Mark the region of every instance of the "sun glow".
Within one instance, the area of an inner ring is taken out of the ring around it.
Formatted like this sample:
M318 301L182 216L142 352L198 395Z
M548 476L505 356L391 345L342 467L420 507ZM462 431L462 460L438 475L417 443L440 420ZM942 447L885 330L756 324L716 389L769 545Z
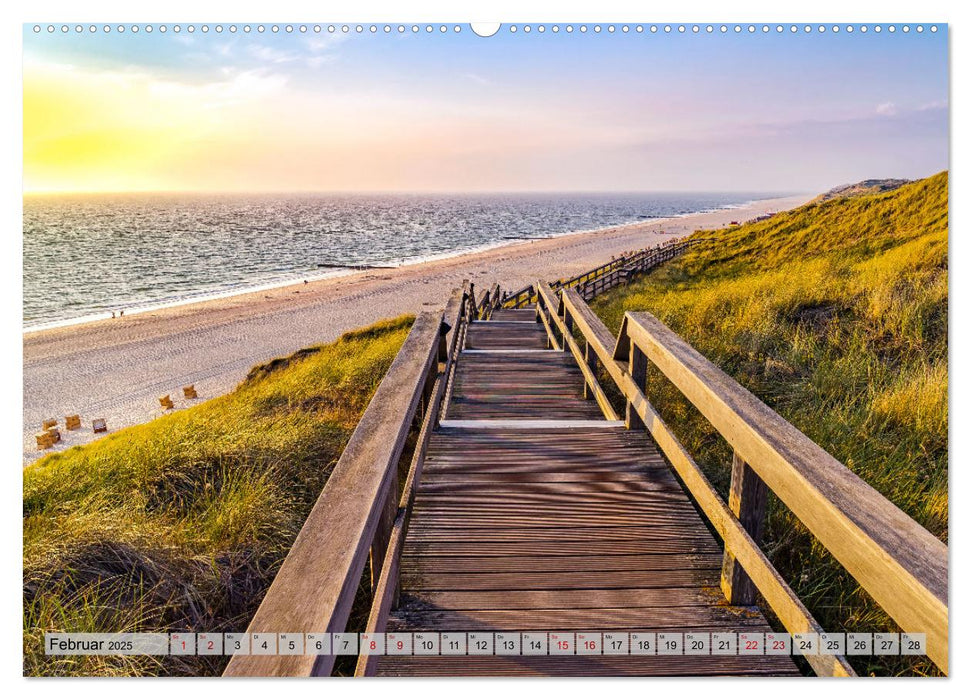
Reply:
M225 145L243 141L246 130L245 107L267 96L282 85L280 81L243 73L223 82L195 85L157 80L145 73L94 71L56 65L35 63L25 66L24 113L24 191L117 191L169 189L179 186L183 172L205 166Z

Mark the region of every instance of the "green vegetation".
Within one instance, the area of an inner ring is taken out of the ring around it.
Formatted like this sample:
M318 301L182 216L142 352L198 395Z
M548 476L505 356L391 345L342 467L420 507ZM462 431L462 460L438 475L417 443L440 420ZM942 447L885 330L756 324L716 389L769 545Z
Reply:
M711 240L634 284L601 296L592 306L616 334L625 310L648 310L944 542L948 541L947 428L948 178L945 172L886 193L815 202L767 220L696 236ZM764 549L826 630L871 631L894 628L885 615L780 503L771 503ZM649 397L724 495L728 492L730 450L698 412L681 399L674 388L654 371L649 381ZM936 673L932 665L885 657L850 657L861 673Z
M305 350L255 368L233 393L39 460L24 470L24 672L28 675L211 675L221 673L225 657L44 657L44 631L103 632L150 631L240 631L246 627L342 451L369 400L403 342L413 318L403 317L346 334L334 343Z

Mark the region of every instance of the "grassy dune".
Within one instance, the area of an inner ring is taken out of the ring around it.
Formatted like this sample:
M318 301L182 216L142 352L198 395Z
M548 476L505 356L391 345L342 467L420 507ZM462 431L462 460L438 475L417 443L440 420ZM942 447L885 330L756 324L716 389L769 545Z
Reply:
M230 394L37 461L24 470L24 672L28 675L172 675L221 673L223 657L44 657L44 631L102 632L203 630L240 631L246 626L305 519L370 398L404 340L412 319L404 317L346 334L332 344L311 348L253 369L247 379Z
M948 182L946 172L887 193L817 202L761 222L695 235L712 240L635 283L600 297L593 306L615 333L626 310L648 310L944 542L948 534L947 428ZM773 502L769 516L764 550L825 628L834 631L895 629L884 614L781 504ZM705 420L678 396L672 385L653 372L648 394L722 493L726 494L730 471L730 451ZM860 673L934 673L931 664L850 656Z

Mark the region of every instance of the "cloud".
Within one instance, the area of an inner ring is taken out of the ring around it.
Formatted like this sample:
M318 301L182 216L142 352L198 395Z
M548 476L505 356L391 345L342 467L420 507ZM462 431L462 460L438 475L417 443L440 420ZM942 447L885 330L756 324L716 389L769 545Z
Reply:
M879 104L876 108L876 113L883 116L895 116L898 112L896 104L892 102L886 102Z
M491 81L477 74L473 73L466 73L462 76L472 81L484 86L491 85Z
M277 64L282 64L297 61L300 57L298 53L285 51L262 45L252 44L247 48L250 55L263 62Z
M265 64L281 65L302 63L311 68L317 68L324 64L334 61L336 57L335 48L344 38L327 36L310 38L297 50L283 50L264 45L255 44L248 47L250 56Z
M924 104L918 107L916 111L944 110L948 109L948 102L945 100L936 100Z
M318 54L324 52L328 52L332 51L347 38L347 35L334 33L332 34L329 33L325 35L308 37L305 42L308 49L313 53Z

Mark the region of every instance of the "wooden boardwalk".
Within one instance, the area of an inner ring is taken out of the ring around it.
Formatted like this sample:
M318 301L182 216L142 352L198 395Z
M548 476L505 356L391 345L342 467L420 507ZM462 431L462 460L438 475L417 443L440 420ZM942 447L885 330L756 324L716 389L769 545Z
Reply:
M595 402L583 397L583 377L571 354L547 349L548 336L534 309L494 311L492 320L472 323L456 364L454 389L439 428L431 436L401 555L400 601L388 620L387 631L752 631L771 631L760 612L727 605L719 587L722 551L648 435L605 418ZM626 675L793 674L797 669L788 656L608 656L382 656L377 661L378 675Z
M826 632L762 549L761 535L771 492L897 625L861 631L913 632L926 638L926 658L948 673L948 547L647 312L627 312L616 338L586 303L588 299L701 243L691 239L629 254L569 280L537 283L507 295L496 284L478 296L470 282L455 291L442 310L421 312L372 399L248 628L251 633L357 632L347 628L366 567L370 561L371 608L362 633L500 632L595 633L770 632L762 610L771 610L777 631L811 636ZM356 675L794 675L798 669L790 655L667 654L394 656L367 647L358 654ZM707 420L732 451L728 497L724 497L652 405L646 380L649 365ZM340 650L318 646L301 654L236 654L225 669L226 676L330 676ZM819 676L855 675L848 658L837 650L802 657Z

